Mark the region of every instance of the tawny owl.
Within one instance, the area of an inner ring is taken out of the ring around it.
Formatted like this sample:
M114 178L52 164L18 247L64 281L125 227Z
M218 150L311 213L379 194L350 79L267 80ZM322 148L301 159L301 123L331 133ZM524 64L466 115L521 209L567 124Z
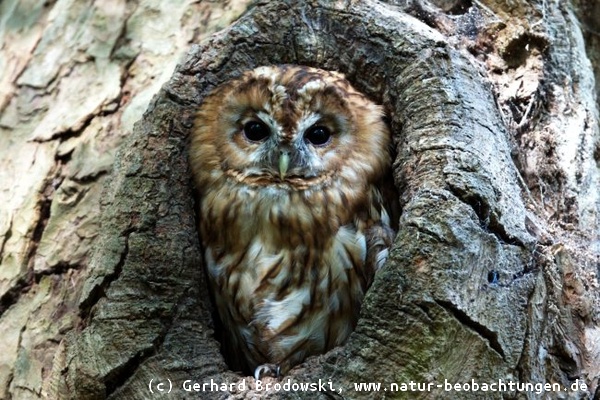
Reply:
M356 324L362 300L375 272L385 262L394 233L388 205L394 201L390 187L390 135L383 118L383 110L353 88L341 74L307 67L284 65L258 68L216 88L201 104L191 137L190 162L199 196L199 228L210 287L223 328L223 351L232 369L260 372L266 368L282 373L311 355L319 354L344 343Z

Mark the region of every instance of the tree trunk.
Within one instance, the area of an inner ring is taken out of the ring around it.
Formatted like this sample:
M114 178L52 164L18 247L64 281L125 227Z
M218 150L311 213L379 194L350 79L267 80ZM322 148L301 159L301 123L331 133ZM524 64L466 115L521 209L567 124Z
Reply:
M600 398L599 183L600 144L594 73L598 74L599 43L594 29L600 20L600 7L590 0L576 2L491 0L313 1L143 2L63 0L43 3L11 0L0 3L0 65L3 71L0 89L1 212L0 216L0 398L74 398L79 399L216 398ZM250 68L283 62L341 71L359 89L386 108L395 143L394 175L402 208L399 231L389 259L367 294L358 325L346 345L306 361L283 378L260 381L229 371L219 352L205 283L187 161L187 141L196 109L210 89ZM358 390L359 382L381 383L380 390ZM317 391L301 391L299 382L315 383ZM560 386L560 393L549 392L546 383Z

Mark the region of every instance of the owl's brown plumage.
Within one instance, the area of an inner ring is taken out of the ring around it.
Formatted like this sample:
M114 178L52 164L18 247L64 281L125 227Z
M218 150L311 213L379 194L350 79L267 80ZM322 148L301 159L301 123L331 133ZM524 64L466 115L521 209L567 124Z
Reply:
M311 355L319 354L344 343L356 324L362 300L375 272L384 262L394 234L386 204L395 200L382 198L390 183L390 134L384 122L382 109L355 90L341 74L312 68L287 65L257 68L217 88L204 101L199 110L191 139L190 162L199 196L200 233L210 286L224 330L223 347L231 367L249 372L264 364L275 364L284 372Z

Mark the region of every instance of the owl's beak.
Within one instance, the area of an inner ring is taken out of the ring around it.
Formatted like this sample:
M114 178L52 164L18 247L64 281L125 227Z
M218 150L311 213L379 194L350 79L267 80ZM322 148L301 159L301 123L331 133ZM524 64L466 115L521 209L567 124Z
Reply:
M280 150L279 165L280 179L282 180L284 179L289 167L290 161L290 151L284 150Z

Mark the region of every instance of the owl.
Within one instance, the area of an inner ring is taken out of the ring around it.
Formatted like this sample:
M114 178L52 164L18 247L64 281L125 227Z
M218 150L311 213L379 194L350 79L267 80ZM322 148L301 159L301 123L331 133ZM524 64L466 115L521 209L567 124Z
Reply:
M191 135L190 164L199 199L199 231L210 290L222 328L222 350L230 368L256 374L257 380L263 373L282 374L309 356L320 354L344 343L356 325L362 301L375 273L386 260L395 229L391 211L397 199L391 181L390 133L384 121L383 110L360 93L339 73L301 66L284 65L261 67L244 73L239 77L216 88L200 105Z

